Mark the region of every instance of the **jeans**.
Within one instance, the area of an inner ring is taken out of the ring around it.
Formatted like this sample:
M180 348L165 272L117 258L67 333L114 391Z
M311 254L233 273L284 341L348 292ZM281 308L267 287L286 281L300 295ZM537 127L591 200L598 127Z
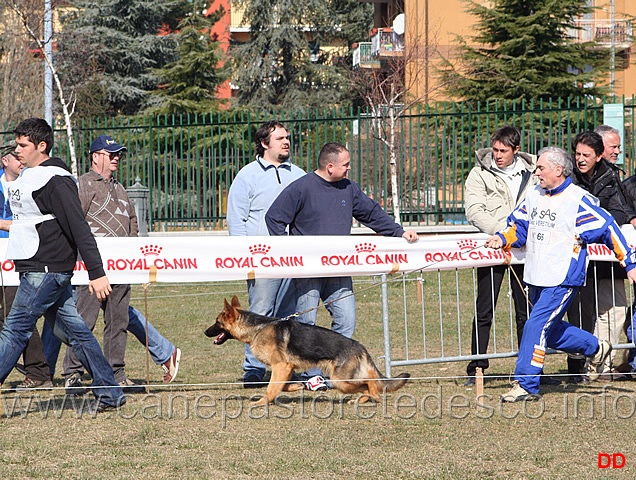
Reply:
M256 279L247 281L249 306L249 310L255 313L262 315L284 318L294 313L296 304L294 292L291 279ZM244 348L245 354L245 359L243 365L243 369L247 375L254 375L262 379L266 371L266 366L255 357L252 353L249 345L245 344Z
M171 342L161 335L153 325L148 322L148 346L150 355L156 365L162 365L169 360L175 350L175 346ZM61 343L52 333L50 329L45 323L42 334L42 340L44 347L45 356L49 365L51 377L54 375L55 367L59 354ZM128 331L134 335L142 345L146 345L146 319L142 313L130 305L128 308L128 319L129 317Z
M39 382L51 380L47 363L43 351L42 341L36 326L33 332L22 355L26 374L26 378L34 380ZM17 290L16 286L0 287L1 300L0 298L0 330L2 327L6 315L11 309Z
M162 365L169 360L175 350L175 346L158 332L156 328L148 321L148 349L153 362L158 365ZM142 313L130 305L128 311L129 322L128 327L128 331L134 335L142 345L146 346L146 319Z
M72 348L93 379L92 388L93 393L101 402L115 407L126 401L122 390L115 380L112 370L101 349L99 344L77 311L70 281L73 273L26 272L20 274L20 284L11 311L5 321L5 325L0 335L0 380L4 381L12 369L27 343L39 317L44 315L46 322L57 337Z
M353 336L356 323L356 302L353 294L351 277L323 277L321 278L299 278L293 279L294 290L297 297L296 309L299 313L309 309L313 309L301 315L296 319L302 323L316 325L317 308L321 299L332 318L331 330L349 338ZM322 371L316 367L303 373L302 377L311 377L315 375L322 375Z

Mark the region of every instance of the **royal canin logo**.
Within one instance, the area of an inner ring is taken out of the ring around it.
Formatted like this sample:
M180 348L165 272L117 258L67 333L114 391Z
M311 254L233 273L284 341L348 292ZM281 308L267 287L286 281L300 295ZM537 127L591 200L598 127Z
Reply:
M249 255L243 256L238 256L216 257L214 264L217 269L250 269L263 268L286 267L304 267L304 261L303 256L290 255L284 256L268 255L272 248L270 245L259 243L251 245L247 248Z
M371 252L375 251L376 247L376 245L369 243L365 242L355 246L356 253Z
M326 266L353 265L390 265L395 266L401 264L408 264L408 254L404 253L386 253L382 254L374 253L377 247L374 243L367 242L358 243L354 248L356 253L351 255L330 255L321 256L321 265Z
M477 248L478 244L475 240L469 239L465 239L467 240L461 240L457 242L458 246L460 250L472 250L476 248Z
M458 250L453 250L426 252L424 255L425 262L435 263L446 262L465 262L471 260L475 261L486 260L504 260L508 258L509 254L500 249L496 250L492 249L478 249L479 243L473 239L463 239L456 242Z
M187 257L173 257L161 256L163 250L162 246L155 244L148 244L139 248L143 258L126 258L118 257L105 259L106 271L127 271L149 270L152 265L158 270L198 270L197 258ZM86 267L82 261L77 261L75 271L85 271Z
M151 255L158 256L164 248L157 245L146 245L141 247L140 248L141 253L145 256L147 256Z
M267 245L263 244L256 244L254 245L248 247L248 248L251 254L254 255L259 254L266 255L271 249L271 247Z

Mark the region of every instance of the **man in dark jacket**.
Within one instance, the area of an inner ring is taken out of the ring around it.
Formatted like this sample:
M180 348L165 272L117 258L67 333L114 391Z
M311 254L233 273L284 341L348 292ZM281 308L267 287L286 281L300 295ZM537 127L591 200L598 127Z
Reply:
M620 289L614 289L613 285L623 282L624 276L609 262L591 262L588 271L588 278L586 284L580 291L579 298L568 311L568 318L570 322L590 332L594 332L598 320L599 326L596 333L599 337L615 344L625 321L625 295L620 295ZM601 206L613 216L617 224L636 223L636 213L621 184L619 168L603 157L605 150L603 138L596 132L587 131L577 135L574 142L575 152L575 166L573 174L573 182L597 197ZM584 359L568 357L568 371L575 376L584 372ZM603 374L609 373L610 365L603 366Z

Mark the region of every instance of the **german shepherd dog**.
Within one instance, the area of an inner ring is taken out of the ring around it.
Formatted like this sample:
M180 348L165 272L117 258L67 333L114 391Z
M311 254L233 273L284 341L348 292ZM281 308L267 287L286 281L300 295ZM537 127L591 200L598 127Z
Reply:
M370 397L379 402L381 392L392 392L402 388L411 374L403 373L394 379L388 379L382 376L365 347L358 342L325 328L301 323L293 319L283 320L257 314L241 309L238 298L234 296L230 304L224 299L224 310L216 317L216 322L205 331L207 337L216 337L214 344L220 345L229 339L233 338L250 345L253 354L262 362L270 366L272 372L271 379L265 394L256 404L264 405L273 401L281 391L294 391L302 389L304 385L297 383L288 383L294 370L306 370L313 367L319 367L325 371L334 387L345 394L360 393L359 404L368 401Z

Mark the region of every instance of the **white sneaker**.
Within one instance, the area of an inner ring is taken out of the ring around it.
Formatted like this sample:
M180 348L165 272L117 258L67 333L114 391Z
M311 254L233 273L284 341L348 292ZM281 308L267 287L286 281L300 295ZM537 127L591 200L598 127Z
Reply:
M309 378L305 384L307 389L313 391L322 391L328 389L325 379L321 376L314 376Z
M513 388L505 394L500 397L501 401L505 403L512 403L522 401L535 401L539 399L540 395L536 394L532 394L528 392L520 386L518 381L513 381L512 384Z
M600 340L598 349L594 356L588 358L587 367L587 372L590 380L593 381L598 379L600 374L602 370L602 366L612 350L611 344L605 340Z

